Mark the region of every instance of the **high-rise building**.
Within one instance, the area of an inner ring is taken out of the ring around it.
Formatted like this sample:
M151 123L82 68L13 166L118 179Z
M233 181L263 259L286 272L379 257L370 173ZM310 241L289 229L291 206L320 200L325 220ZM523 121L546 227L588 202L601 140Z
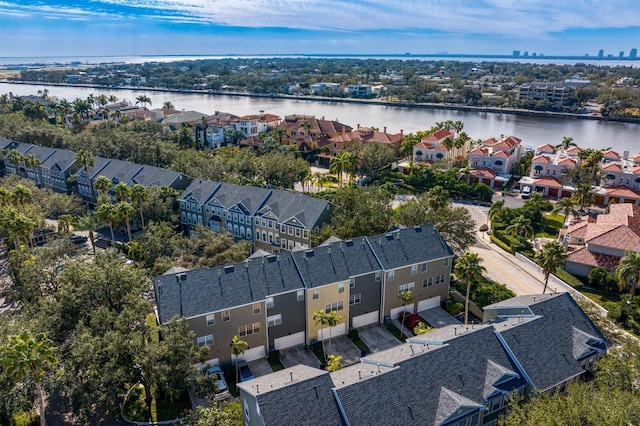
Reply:
M601 48L601 50L599 50L597 57L599 59L603 59L604 57L604 52Z
M637 57L637 50L638 49L634 48L630 50L629 58L632 59L636 59Z
M625 52L621 51L619 53L619 58L622 59L624 58L624 53Z
M515 57L519 57L520 55L520 51L518 50L514 50L512 56Z

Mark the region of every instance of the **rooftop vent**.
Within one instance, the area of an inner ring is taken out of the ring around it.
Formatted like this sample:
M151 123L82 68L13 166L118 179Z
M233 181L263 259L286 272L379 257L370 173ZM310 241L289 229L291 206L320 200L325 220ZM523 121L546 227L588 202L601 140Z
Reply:
M229 266L225 266L224 269L225 273L230 273L234 272L234 266L232 265L227 265Z

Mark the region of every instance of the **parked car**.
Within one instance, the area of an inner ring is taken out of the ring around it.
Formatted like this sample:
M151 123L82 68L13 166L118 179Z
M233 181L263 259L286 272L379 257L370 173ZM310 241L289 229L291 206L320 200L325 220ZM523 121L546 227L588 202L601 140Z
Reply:
M410 313L410 312L405 311L400 313L398 320L406 326L409 330L413 330L420 322L423 322L422 318L419 315ZM403 321L404 318L404 323Z
M240 382L244 382L255 378L247 362L243 360L238 360L237 363L237 367L239 372Z
M529 186L525 186L522 191L521 194L521 198L524 199L529 199L530 197L531 191L531 187Z
M230 396L227 383L224 377L222 370L218 366L214 366L207 369L204 374L214 376L217 390L214 399L224 399Z

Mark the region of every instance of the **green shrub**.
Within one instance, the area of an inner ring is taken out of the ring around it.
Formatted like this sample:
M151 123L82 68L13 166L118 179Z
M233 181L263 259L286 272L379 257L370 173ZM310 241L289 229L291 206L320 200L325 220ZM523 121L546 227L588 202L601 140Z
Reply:
M622 308L620 304L619 303L611 302L607 302L603 307L608 310L608 317L616 321L620 319L622 315Z
M588 277L588 283L590 286L599 287L607 291L613 291L617 290L617 286L618 282L613 274L604 268L600 267L595 267L589 272Z
M562 280L571 286L577 289L578 289L583 286L583 284L578 278L574 276L562 269L557 269L554 274L555 275Z
M515 252L514 249L507 244L502 241L498 238L497 238L495 234L492 234L490 237L491 242L495 244L504 250L512 254L516 253Z
M454 302L450 300L448 300L445 304L445 308L450 314L454 316L458 314L464 310L464 306L462 303L458 302Z

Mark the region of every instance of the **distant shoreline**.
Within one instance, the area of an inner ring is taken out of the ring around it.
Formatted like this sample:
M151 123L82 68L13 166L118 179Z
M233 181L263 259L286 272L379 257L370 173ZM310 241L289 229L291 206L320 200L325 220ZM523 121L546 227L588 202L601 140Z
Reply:
M523 109L476 106L453 104L425 103L418 103L369 99L327 97L308 95L264 94L256 93L236 92L205 90L157 88L142 88L134 86L123 86L117 87L83 84L49 83L1 80L0 84L20 84L25 85L67 87L87 88L99 90L129 90L143 92L154 92L224 96L236 96L256 98L287 99L320 102L332 102L362 104L379 105L399 107L449 110L473 112L480 112L551 118L567 118L600 121L618 122L640 124L640 119L628 118L615 118L584 114L547 111L539 111Z

